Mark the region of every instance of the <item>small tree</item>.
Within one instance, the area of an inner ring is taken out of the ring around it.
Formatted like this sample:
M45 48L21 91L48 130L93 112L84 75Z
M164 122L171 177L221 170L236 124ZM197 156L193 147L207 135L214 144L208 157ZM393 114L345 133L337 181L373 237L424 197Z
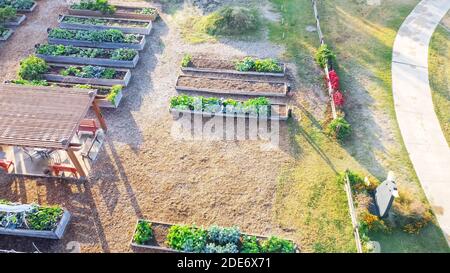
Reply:
M330 122L328 126L328 133L335 138L340 141L344 141L351 133L351 126L343 117L339 117Z

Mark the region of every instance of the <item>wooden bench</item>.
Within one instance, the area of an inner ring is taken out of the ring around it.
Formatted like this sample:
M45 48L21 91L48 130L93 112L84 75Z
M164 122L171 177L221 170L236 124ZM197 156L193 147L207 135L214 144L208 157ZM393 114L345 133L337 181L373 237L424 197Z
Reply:
M76 168L72 166L64 164L54 163L56 164L49 165L50 170L55 173L56 176L59 176L59 173L62 172L69 172L77 178L78 178L78 172Z
M4 170L7 174L9 172L9 168L14 165L13 161L9 160L6 160L0 159L0 168Z

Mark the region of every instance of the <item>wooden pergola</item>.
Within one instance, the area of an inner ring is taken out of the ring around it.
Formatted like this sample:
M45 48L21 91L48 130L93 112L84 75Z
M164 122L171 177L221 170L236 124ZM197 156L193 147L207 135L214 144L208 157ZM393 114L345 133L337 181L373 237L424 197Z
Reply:
M96 90L90 89L50 87L16 85L12 84L0 84L0 145L49 149L54 150L62 150L66 151L72 163L82 177L87 176L74 152L75 150L79 149L79 144L72 144L71 141L76 133L81 122L85 117L90 107L92 106L100 125L105 132L107 129L106 124L98 106L95 101L96 97Z

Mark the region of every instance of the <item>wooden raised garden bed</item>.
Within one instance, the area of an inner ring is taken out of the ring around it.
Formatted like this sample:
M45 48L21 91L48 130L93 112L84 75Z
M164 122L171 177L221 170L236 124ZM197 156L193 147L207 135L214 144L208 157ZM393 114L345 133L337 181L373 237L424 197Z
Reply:
M139 12L144 8L140 7L131 7L118 5L114 5L116 9L115 13L111 14L105 14L100 11L86 10L77 9L69 8L69 14L72 15L85 16L102 17L107 16L113 18L138 19L155 21L158 17L158 10L153 7L150 8L155 10L155 14L143 14Z
M97 58L74 57L68 56L53 56L40 54L36 54L36 56L43 59L48 62L57 63L71 64L88 65L94 65L112 67L134 68L137 64L139 59L139 54L136 55L133 60L129 61L121 60L117 60Z
M33 5L31 8L27 9L17 9L17 12L22 13L29 13L33 12L36 8L37 7L37 3L35 1Z
M5 26L10 27L16 27L21 25L26 19L26 15L24 15L18 14L14 20L13 21L9 21L4 24Z
M135 229L136 232L138 225L139 221L146 221L151 224L153 232L153 238L149 239L151 240L145 244L139 244L135 242L133 237L131 240L131 246L136 250L148 250L152 252L175 253L183 253L183 251L179 251L171 248L166 244L166 237L170 228L175 225L163 222L149 221L141 219L136 222ZM241 236L255 236L259 240L266 240L270 237L264 236L251 234L241 233ZM297 252L299 252L298 246L295 246Z
M268 81L246 80L205 77L201 77L185 76L183 75L178 77L176 87L176 91L199 92L216 94L239 95L255 96L278 97L285 97L289 91L289 85L283 82Z
M197 57L192 57L191 61L187 67L180 67L183 72L209 73L224 74L238 75L257 76L280 77L285 77L286 71L286 65L282 63L278 64L282 67L282 73L255 72L257 71L239 71L235 69L235 62L238 60L230 60L216 59Z
M40 238L49 239L55 239L57 240L62 238L69 222L71 217L70 213L68 211L64 210L63 214L55 230L49 231L38 230L16 229L11 229L0 227L0 234L3 235L19 236L26 237Z
M111 86L118 85L127 86L130 80L131 76L131 71L128 69L116 69L117 79L90 78L86 78L74 76L64 76L58 73L63 69L66 69L70 65L56 64L49 64L50 68L50 72L43 75L45 80L53 82L71 83L80 84L98 85Z
M103 22L97 24L85 23L87 24L72 22L66 22L64 18L77 18L81 20L86 19L94 19L91 17L81 16L67 15L63 15L58 20L60 28L72 29L81 30L103 30L114 29L122 31L124 33L128 33L148 35L150 34L152 27L152 21L148 20L116 19L118 18L102 18L104 17L95 18L96 20L100 20Z
M48 43L51 44L55 44L70 45L80 47L104 48L108 49L131 48L129 49L143 50L145 46L146 42L145 36L144 35L140 35L140 42L138 43L127 43L105 42L98 42L82 40L68 39L60 39L48 37Z
M9 37L15 32L11 29L7 29L7 32L2 36L0 36L0 41L5 41L9 39Z
M169 110L175 117L181 114L185 114L200 115L208 117L216 117L214 116L220 117L241 118L260 119L277 120L284 121L288 119L291 115L291 111L286 104L271 104L271 115L267 116L262 116L246 113L240 113L208 112L204 111L186 110L177 109L173 108Z

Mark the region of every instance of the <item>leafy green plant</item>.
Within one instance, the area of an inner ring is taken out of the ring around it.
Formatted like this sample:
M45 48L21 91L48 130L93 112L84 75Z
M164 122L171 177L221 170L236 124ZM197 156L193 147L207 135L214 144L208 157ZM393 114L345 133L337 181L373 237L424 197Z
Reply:
M192 59L192 55L188 54L185 54L183 57L181 64L182 67L189 67L191 65Z
M258 239L254 236L243 236L241 249L241 253L261 253L261 247Z
M133 60L136 55L137 55L137 51L133 49L121 48L114 50L112 54L111 55L111 59L114 60Z
M198 228L194 226L189 226L175 225L170 227L167 237L167 242L168 246L176 250L188 252L200 253L204 251L206 245L206 241L207 233L204 229Z
M50 84L45 80L36 80L30 81L22 79L15 79L17 80L12 80L11 83L23 85L32 86L49 86Z
M7 34L10 30L1 26L0 27L0 37L3 37L7 35Z
M31 0L0 0L0 8L9 7L11 7L20 10L30 9L34 4L35 2Z
M44 60L33 55L31 55L25 59L20 62L20 68L18 74L18 76L22 79L30 81L41 80L43 76L42 75L48 71L49 67L45 61L46 60Z
M16 9L10 6L5 6L7 7L0 8L0 25L5 23L9 21L12 21L15 17L16 19Z
M237 245L239 243L241 234L239 228L235 227L228 228L220 227L213 225L208 230L208 241L218 245L222 245L231 244Z
M352 131L351 129L351 125L346 121L344 117L338 117L329 123L328 128L328 134L340 141L343 141L350 135Z
M61 75L66 76L75 76L80 75L78 74L82 71L77 68L78 67L73 66L69 66L67 69L63 69L60 73Z
M270 73L279 73L283 72L283 70L276 60L272 59L254 59L251 57L245 57L245 58L235 63L235 69L238 71L244 71L242 72L252 71Z
M61 218L63 213L63 209L59 207L56 206L52 207L36 207L34 213L27 213L26 220L30 228L34 230L52 230L56 228L58 222Z
M116 105L116 98L120 92L121 92L123 87L120 85L113 85L110 92L107 96L106 99L114 105Z
M208 243L205 247L204 253L239 253L239 249L236 244L230 243L228 243L224 245L217 245L213 243Z
M277 238L279 237L272 236L267 240L262 242L261 246L262 252L267 253L295 253L296 249L295 244L292 242L288 240Z
M332 61L334 61L336 57L334 53L332 51L328 46L327 44L322 44L316 53L315 58L317 63L323 68L325 67L329 60Z
M95 58L100 58L116 60L121 60L132 61L137 54L137 51L133 49L125 49L123 48L111 50L110 49L90 48L69 46L48 44L43 45L39 45L36 50L36 53L39 54L53 56L68 56L72 57Z
M105 30L73 30L67 29L55 28L50 30L49 35L48 33L49 38L59 39L74 40L84 41L99 42L130 43L139 43L142 38L142 35L134 34L124 34L122 31L113 29Z
M147 221L143 220L139 220L136 229L133 239L134 242L141 245L148 243L153 237L153 231L151 223Z
M107 0L81 0L80 3L76 3L72 5L71 6L72 9L84 9L88 10L99 11L103 13L104 14L114 14L116 10L115 6L109 4Z
M136 13L148 15L153 15L157 14L157 9L153 8L143 8L136 11L138 12Z

